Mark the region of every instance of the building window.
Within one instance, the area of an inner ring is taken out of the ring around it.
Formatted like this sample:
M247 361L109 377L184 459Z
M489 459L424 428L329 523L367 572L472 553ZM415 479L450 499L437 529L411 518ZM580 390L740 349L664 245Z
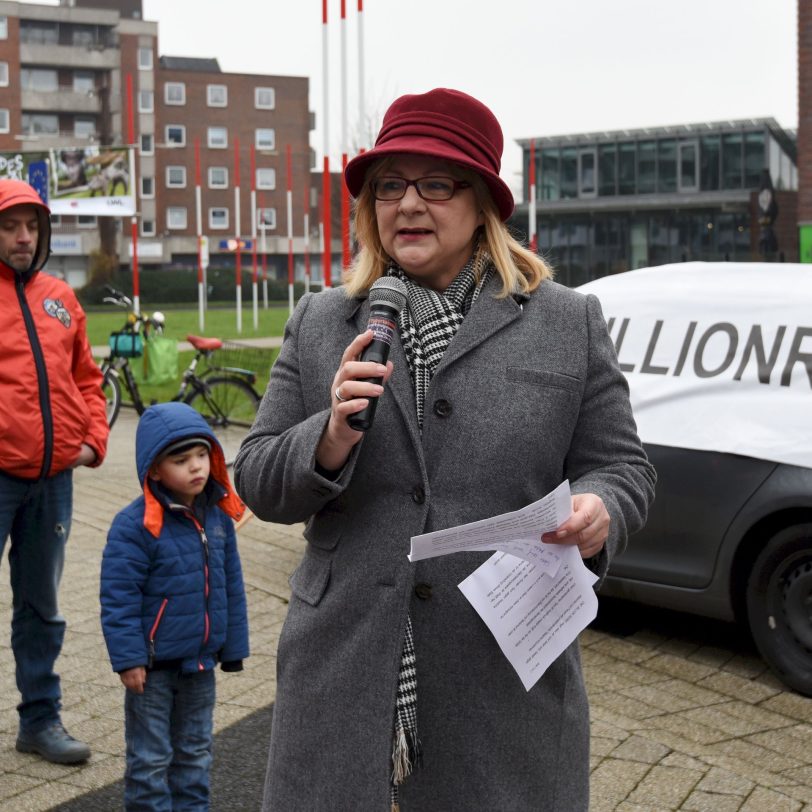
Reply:
M722 135L722 189L742 189L742 171L743 167L742 158L743 137L741 133L731 133Z
M186 188L186 167L182 166L168 166L166 169L166 186L169 188Z
M78 215L77 220L77 226L80 228L92 228L96 227L97 223L97 217L88 215Z
M577 151L575 147L566 147L561 149L560 170L560 190L562 198L576 198L578 195L578 162Z
M154 112L154 95L152 91L146 90L140 90L138 94L138 110L142 113L150 113Z
M166 82L164 86L164 100L167 105L184 105L186 101L185 94L185 83L181 82Z
M631 195L635 193L636 189L636 142L622 142L618 144L618 194L623 195Z
M45 68L21 68L20 75L20 85L22 90L27 90L42 92L56 92L58 89L58 74L55 69Z
M275 92L274 88L266 87L257 87L255 90L255 108L260 109L275 109Z
M259 128L255 130L255 145L257 149L268 150L275 150L275 130L271 128Z
M76 70L73 74L73 91L77 93L84 93L90 95L95 92L95 74L91 71Z
M751 132L744 135L744 184L747 189L759 188L762 170L767 168L768 164L766 153L764 132Z
M146 219L141 221L141 226L140 231L142 236L149 237L155 236L156 232L155 221L150 219Z
M657 188L660 193L670 193L677 190L677 166L676 168L677 143L675 139L660 139L657 143Z
M96 127L95 120L91 118L76 118L74 121L74 136L78 138L86 138L91 139L96 136Z
M59 135L59 125L58 116L54 114L30 114L22 113L22 126L23 134L28 135Z
M8 19L6 15L2 15L0 18L0 39L8 39Z
M153 66L153 53L152 48L146 47L140 47L138 50L138 66L139 70L151 70Z
M222 189L228 187L228 170L226 167L214 166L208 168L208 186L212 189Z
M207 143L209 148L227 148L228 144L228 132L226 127L217 126L215 127L209 127L207 131Z
M207 105L213 107L226 107L228 102L228 90L226 85L207 85Z
M186 207L171 206L166 208L167 228L176 230L185 229L187 228L187 211Z
M657 152L656 147L656 142L652 140L640 141L637 146L637 193L641 194L652 193L656 191L657 168L656 156Z
M209 209L209 228L213 230L217 229L221 230L229 228L229 212L227 208L223 207L213 207Z
M276 228L276 208L257 208L257 227L262 230L272 230Z
M700 183L702 191L719 190L720 183L721 139L719 135L703 136L700 141Z
M141 134L140 139L140 147L141 155L150 155L154 154L154 134Z
M541 162L542 171L541 176L541 199L546 200L557 200L560 198L559 167L560 157L558 149L546 149L542 151Z
M57 215L51 214L50 219L51 224L53 227L57 227L62 226L61 215Z
M276 180L275 169L271 168L258 168L256 171L256 189L276 189Z
M9 85L9 69L8 62L4 61L0 61L0 86L4 86L4 87Z
M0 132L5 133L10 132L10 118L8 109L2 108L0 111Z
M167 144L175 146L185 146L186 142L186 129L184 125L167 125L165 129L165 140Z
M617 193L616 189L617 169L616 165L617 155L617 149L615 144L602 144L598 146L598 166L599 188L599 195L604 196L613 196Z
M578 176L579 196L584 197L594 197L597 193L596 160L596 149L581 151L578 157L579 162L578 171Z
M154 187L154 178L150 176L141 176L141 198L153 198L155 194Z
M680 192L696 192L698 189L698 173L699 167L697 157L698 145L696 141L686 141L679 144L679 179L678 183Z

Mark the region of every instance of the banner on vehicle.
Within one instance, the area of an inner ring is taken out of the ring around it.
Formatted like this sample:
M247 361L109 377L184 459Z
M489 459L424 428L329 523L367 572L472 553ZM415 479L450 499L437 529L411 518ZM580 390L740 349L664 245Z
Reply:
M48 205L53 214L98 216L132 216L135 212L134 169L134 155L129 147L109 147L87 146L83 147L69 147L38 152L22 151L0 152L0 178L17 179L30 183Z
M777 263L694 263L668 265L632 271L596 280L577 289L598 296L623 371L630 385L631 401L642 441L667 446L732 453L812 468L812 269L809 265Z

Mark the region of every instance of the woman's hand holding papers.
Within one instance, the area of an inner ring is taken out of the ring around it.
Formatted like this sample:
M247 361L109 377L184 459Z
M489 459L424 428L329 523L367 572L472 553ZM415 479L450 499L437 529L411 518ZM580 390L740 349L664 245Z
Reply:
M577 545L582 558L586 559L597 555L603 548L609 533L610 516L601 498L595 494L585 493L572 495L572 513L568 519L554 531L543 534L541 538L544 543Z

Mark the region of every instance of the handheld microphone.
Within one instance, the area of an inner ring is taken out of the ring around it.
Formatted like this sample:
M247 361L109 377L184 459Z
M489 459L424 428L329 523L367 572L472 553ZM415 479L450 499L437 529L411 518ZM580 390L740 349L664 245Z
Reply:
M381 277L371 286L369 294L370 304L370 313L367 328L373 331L373 340L364 350L361 356L361 361L369 361L386 365L393 339L398 330L398 317L407 299L407 287L401 280L394 277ZM348 418L349 426L358 431L366 431L371 427L380 397L370 397L368 404L364 409ZM364 381L382 385L383 377L364 379Z

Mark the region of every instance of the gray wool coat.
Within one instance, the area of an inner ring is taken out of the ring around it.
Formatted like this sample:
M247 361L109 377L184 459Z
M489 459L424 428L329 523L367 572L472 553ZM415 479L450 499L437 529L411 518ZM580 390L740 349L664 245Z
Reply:
M498 282L493 278L480 294L438 366L426 396L423 432L419 432L409 370L398 338L389 354L395 368L370 429L335 482L320 476L315 467L315 450L330 415L331 384L345 347L367 325L368 301L348 298L341 288L304 297L293 315L255 423L235 462L236 490L260 519L284 523L306 522L307 551L291 578L292 597L278 648L278 687L274 711L264 809L276 812L385 812L388 808L395 691L407 612L412 614L417 660L418 732L423 748L423 764L400 789L402 812L578 812L588 808L589 717L577 643L567 649L528 693L481 619L456 586L491 554L461 553L411 564L407 559L411 536L521 508L569 478L573 492L594 492L602 498L612 519L606 550L590 563L600 576L631 533L643 526L656 478L638 439L623 378L597 300L545 280L532 295L497 300Z

